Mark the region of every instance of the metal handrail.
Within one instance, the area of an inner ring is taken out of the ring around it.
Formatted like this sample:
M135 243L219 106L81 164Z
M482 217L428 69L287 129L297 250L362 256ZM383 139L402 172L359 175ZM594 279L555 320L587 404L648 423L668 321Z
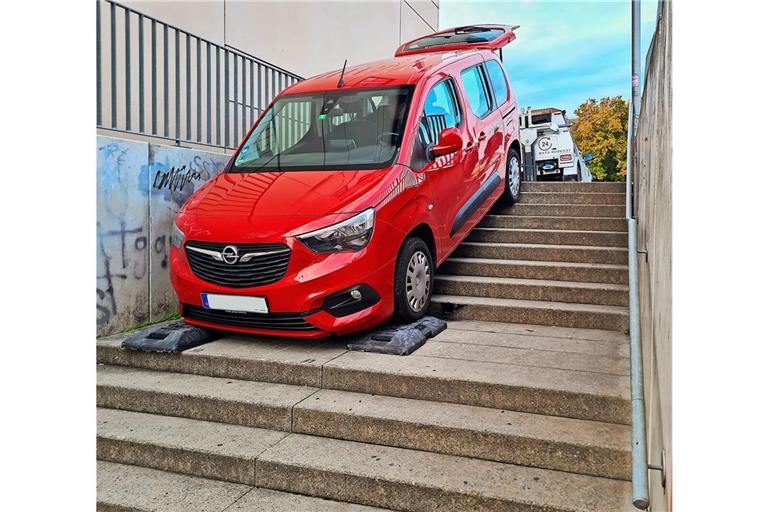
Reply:
M258 116L281 90L303 79L296 74L230 47L218 44L111 0L98 0L96 4L97 82L97 127L111 131L138 134L187 143L234 149Z
M640 0L632 0L632 99L628 113L627 162L625 212L628 228L629 309L630 317L630 358L632 445L631 453L632 463L632 502L637 509L646 510L650 504L648 480L647 441L644 394L644 379L642 346L640 335L640 323L637 256L637 220L633 216L633 174L634 152L633 147L640 111L639 84L640 46Z

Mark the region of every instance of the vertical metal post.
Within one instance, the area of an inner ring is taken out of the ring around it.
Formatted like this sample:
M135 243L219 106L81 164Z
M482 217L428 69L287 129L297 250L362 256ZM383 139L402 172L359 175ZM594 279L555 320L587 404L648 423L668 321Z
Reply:
M220 87L221 80L220 69L220 48L216 45L216 76L215 74L216 82L216 144L219 145L221 144L221 135L220 131L221 125L221 111L220 113L221 106Z
M156 22L153 18L151 25L151 84L152 130L153 135L157 135L157 68L156 57L157 53L156 44Z
M206 42L206 107L207 111L206 134L206 140L209 145L211 142L211 73L211 46L210 42Z
M110 6L110 51L111 103L111 128L117 128L117 104L116 51L116 17L115 13L116 7L113 2Z
M640 0L632 0L632 100L630 113L631 121L628 125L626 193L626 216L628 224L628 259L629 281L630 326L631 403L632 425L632 499L634 507L645 511L649 505L647 446L645 415L642 349L640 335L639 302L637 256L637 220L633 218L632 198L635 157L633 144L638 124L640 104L639 88L640 50Z
M130 48L131 44L130 33L130 11L124 9L125 42L125 123L125 129L129 132L131 129L131 55Z
M250 98L249 102L250 106L250 125L252 126L254 122L254 66L254 62L252 59L250 62Z
M97 1L96 4L96 71L97 117L97 126L102 126L102 74L101 69L102 65L101 54L101 2Z
M201 42L199 38L196 38L196 81L196 94L197 100L196 117L197 131L196 142L202 142L202 130L201 107L202 98L201 83Z
M238 110L238 58L237 54L233 54L233 69L234 73L233 82L233 126L234 130L233 145L237 146L239 137Z
M260 114L263 109L262 104L263 106L263 97L262 74L262 65L257 63L257 107Z
M230 147L229 138L229 64L229 52L225 48L224 53L224 118L225 140L225 146Z
M242 74L241 72L242 80L241 78L242 86L241 116L242 133L241 137L244 137L247 129L246 114L246 85L247 81L246 68L246 59L242 57Z
M177 141L181 141L181 96L180 73L180 34L178 28L175 31L175 64L174 68L175 90L175 137Z
M191 127L191 120L192 116L191 103L191 47L190 34L186 32L186 70L185 74L186 82L186 140L192 140Z
M164 136L168 138L169 132L169 92L168 88L169 80L168 51L168 25L163 25L163 44L164 50L163 69L164 85L163 100L164 122ZM178 60L178 53L177 58Z
M144 134L145 128L145 116L144 105L145 101L144 80L144 16L139 13L138 20L138 68L139 90L139 131Z

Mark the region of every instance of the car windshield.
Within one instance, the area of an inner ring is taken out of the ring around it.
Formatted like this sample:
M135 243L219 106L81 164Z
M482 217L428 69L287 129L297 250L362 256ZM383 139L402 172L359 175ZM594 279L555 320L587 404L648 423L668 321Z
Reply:
M293 171L333 169L378 169L392 165L400 146L413 88L404 86L376 89L336 90L304 95L288 95L278 99L260 120L237 155L230 172Z

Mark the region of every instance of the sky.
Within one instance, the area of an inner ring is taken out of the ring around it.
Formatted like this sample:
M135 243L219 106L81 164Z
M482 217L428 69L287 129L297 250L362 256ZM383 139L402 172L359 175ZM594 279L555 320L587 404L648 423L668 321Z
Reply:
M530 106L536 108L553 107L567 110L571 118L575 108L587 99L621 95L628 100L631 94L631 2L627 0L619 2L549 1L500 1L440 0L440 29L480 23L498 23L521 26L516 31L517 39L503 49L504 65L521 109ZM657 0L641 1L641 85L647 50L655 29Z

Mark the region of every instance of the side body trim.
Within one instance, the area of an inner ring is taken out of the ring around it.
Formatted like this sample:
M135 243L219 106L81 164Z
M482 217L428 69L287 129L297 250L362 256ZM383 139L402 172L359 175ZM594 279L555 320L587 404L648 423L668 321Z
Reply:
M485 202L490 196L502 180L498 173L494 172L480 187L459 210L452 224L450 235L452 237L459 231L468 220Z

